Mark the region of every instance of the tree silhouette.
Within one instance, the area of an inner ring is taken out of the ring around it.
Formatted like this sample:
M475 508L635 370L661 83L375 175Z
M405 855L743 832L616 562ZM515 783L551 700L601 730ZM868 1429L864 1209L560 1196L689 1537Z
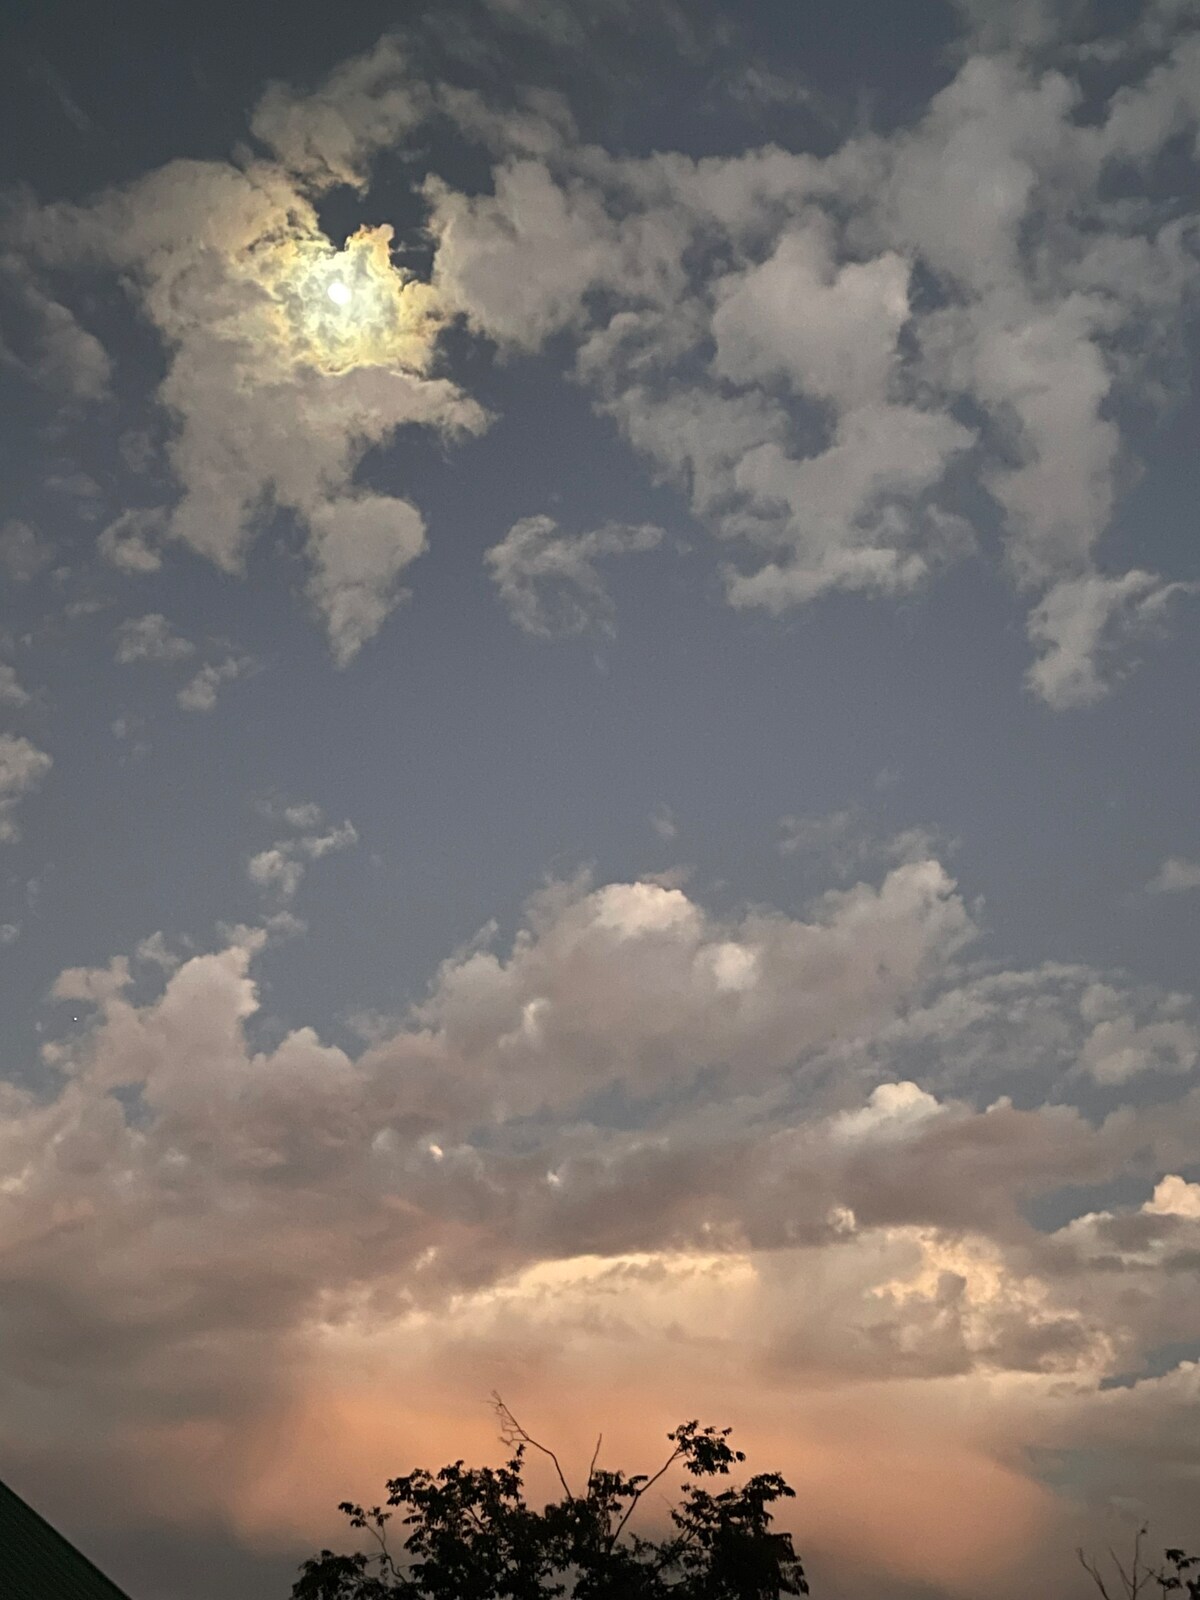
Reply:
M674 1448L656 1473L632 1475L597 1468L602 1435L592 1456L585 1494L573 1494L555 1453L532 1438L495 1394L502 1440L513 1452L505 1466L465 1469L461 1459L433 1474L421 1469L388 1482L386 1507L341 1503L352 1527L372 1535L376 1550L340 1556L327 1550L305 1563L292 1591L293 1600L539 1600L556 1595L582 1600L774 1600L783 1595L806 1595L809 1588L789 1534L770 1531L772 1504L795 1493L778 1473L757 1474L740 1487L713 1493L689 1479L729 1476L731 1466L746 1459L726 1442L730 1431L687 1421L666 1436ZM628 1525L644 1496L677 1461L687 1472L680 1505L670 1511L675 1533L656 1543L631 1531ZM543 1453L553 1463L564 1497L537 1512L525 1503L521 1470L528 1447ZM406 1510L402 1558L388 1547L387 1525L396 1509Z
M1108 1552L1111 1568L1107 1573L1098 1559L1089 1556L1081 1549L1077 1550L1078 1559L1093 1581L1103 1600L1138 1600L1154 1586L1158 1587L1161 1600L1172 1591L1183 1591L1190 1600L1200 1600L1200 1572L1193 1573L1193 1569L1200 1568L1200 1557L1189 1556L1181 1549L1170 1548L1165 1551L1165 1565L1153 1567L1142 1558L1142 1547L1149 1526L1143 1522L1135 1531L1131 1556L1124 1563L1110 1546Z

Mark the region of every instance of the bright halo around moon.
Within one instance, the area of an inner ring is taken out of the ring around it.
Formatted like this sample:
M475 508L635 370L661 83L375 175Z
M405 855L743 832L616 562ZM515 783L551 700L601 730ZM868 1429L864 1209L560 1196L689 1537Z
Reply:
M264 341L287 365L306 365L331 375L371 366L422 372L428 369L436 330L441 325L436 290L399 270L391 259L391 227L360 228L339 250L319 231L264 238L249 252L242 270L260 292L259 312L273 324L273 336Z

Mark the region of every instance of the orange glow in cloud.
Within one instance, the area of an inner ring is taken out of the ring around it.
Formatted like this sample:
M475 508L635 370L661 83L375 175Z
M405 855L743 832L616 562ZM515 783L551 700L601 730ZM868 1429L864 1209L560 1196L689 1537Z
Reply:
M663 1259L664 1276L619 1281L591 1260L535 1269L504 1290L459 1297L443 1315L413 1318L390 1327L344 1326L316 1334L283 1410L252 1422L224 1441L173 1428L138 1440L139 1455L169 1459L177 1478L191 1475L244 1539L261 1547L354 1543L335 1505L345 1497L376 1502L388 1477L459 1458L478 1466L506 1459L487 1396L496 1388L532 1433L558 1450L570 1479L581 1487L597 1432L605 1434L600 1463L632 1471L652 1470L666 1457L666 1431L689 1417L732 1427L748 1458L744 1472L780 1469L798 1493L779 1519L796 1533L799 1550L848 1582L870 1573L937 1585L954 1594L1002 1593L1032 1548L1042 1544L1063 1513L1050 1493L1005 1463L1004 1382L1019 1412L1023 1382L986 1378L785 1387L756 1371L754 1347L737 1330L753 1285L744 1262L694 1264ZM536 1505L557 1494L551 1468L531 1451L526 1482ZM676 1487L664 1481L664 1495L642 1508L642 1532L652 1533ZM597 1305L596 1285L607 1279L608 1311Z
M391 226L361 227L339 250L313 226L265 236L231 266L238 278L258 295L252 310L244 309L241 331L251 338L256 348L284 365L304 365L331 376L370 365L419 373L426 371L433 335L439 323L437 293L428 285L400 271L390 258Z

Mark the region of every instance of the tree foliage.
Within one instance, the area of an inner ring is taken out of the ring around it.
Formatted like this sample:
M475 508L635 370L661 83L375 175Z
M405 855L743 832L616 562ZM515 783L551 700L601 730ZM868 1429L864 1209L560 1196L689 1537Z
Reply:
M353 1528L372 1535L375 1549L342 1556L326 1550L304 1563L292 1600L544 1600L556 1595L575 1600L777 1600L784 1595L806 1595L809 1588L789 1534L771 1531L771 1505L795 1494L778 1473L757 1474L740 1487L715 1492L692 1480L726 1477L746 1457L727 1443L729 1432L687 1421L667 1435L673 1449L656 1473L632 1475L596 1468L602 1438L596 1442L584 1494L572 1493L555 1454L524 1431L497 1395L502 1440L513 1452L504 1467L465 1468L461 1459L433 1474L421 1469L389 1481L384 1506L340 1505ZM633 1532L628 1525L645 1495L677 1461L688 1472L680 1504L670 1512L675 1532L657 1542ZM538 1512L525 1503L522 1475L526 1449L539 1450L552 1461L564 1496ZM388 1523L399 1510L406 1533L401 1554L389 1548Z

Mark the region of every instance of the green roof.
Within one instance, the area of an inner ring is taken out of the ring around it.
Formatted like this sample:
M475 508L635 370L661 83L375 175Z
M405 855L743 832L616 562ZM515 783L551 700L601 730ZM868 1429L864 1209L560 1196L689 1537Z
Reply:
M6 1600L129 1600L126 1595L17 1495L0 1480L0 1592Z

